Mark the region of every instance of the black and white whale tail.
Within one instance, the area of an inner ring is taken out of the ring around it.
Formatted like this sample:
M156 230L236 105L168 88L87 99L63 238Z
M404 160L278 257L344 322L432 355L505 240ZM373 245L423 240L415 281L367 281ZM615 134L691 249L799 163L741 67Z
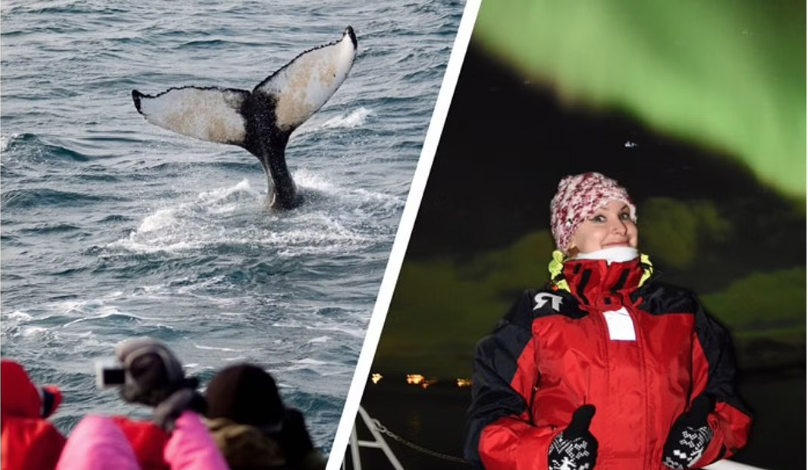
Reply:
M225 88L188 86L169 89L152 97L133 89L132 95L136 109L150 123L186 136L208 141L241 146L257 157L262 163L268 182L268 200L271 207L282 209L294 208L299 202L296 187L285 162L285 149L291 133L324 105L346 79L356 57L357 40L353 29L348 25L340 40L304 52L260 83L251 91Z

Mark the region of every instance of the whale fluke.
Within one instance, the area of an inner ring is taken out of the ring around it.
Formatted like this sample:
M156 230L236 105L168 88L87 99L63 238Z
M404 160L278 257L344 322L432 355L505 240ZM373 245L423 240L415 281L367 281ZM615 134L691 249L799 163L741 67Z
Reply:
M169 89L156 95L148 95L133 89L132 97L136 110L152 124L183 135L212 142L241 146L258 158L267 176L268 186L268 200L270 207L281 209L293 208L300 202L295 185L285 161L285 149L291 133L322 107L346 79L355 59L358 43L353 29L348 25L340 40L305 51L261 82L251 91L227 88L187 86Z

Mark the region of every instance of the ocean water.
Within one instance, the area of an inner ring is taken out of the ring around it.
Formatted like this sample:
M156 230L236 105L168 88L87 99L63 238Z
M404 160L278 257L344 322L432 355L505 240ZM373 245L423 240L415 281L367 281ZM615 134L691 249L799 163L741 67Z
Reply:
M99 412L148 417L150 409L121 402L115 390L96 389L93 360L110 356L119 341L145 335L166 341L182 360L188 373L206 382L222 367L240 360L260 363L275 375L287 403L304 410L316 445L329 451L463 10L463 2L359 2L241 1L3 0L0 24L2 46L0 144L1 235L0 292L2 356L22 362L37 382L58 384L66 398L53 420L66 434L86 413ZM357 58L349 77L327 104L291 136L286 158L306 204L283 214L266 210L266 179L257 159L241 148L193 140L150 125L135 110L130 95L132 88L150 94L185 85L250 89L304 50L339 39L348 24L355 28L359 44Z

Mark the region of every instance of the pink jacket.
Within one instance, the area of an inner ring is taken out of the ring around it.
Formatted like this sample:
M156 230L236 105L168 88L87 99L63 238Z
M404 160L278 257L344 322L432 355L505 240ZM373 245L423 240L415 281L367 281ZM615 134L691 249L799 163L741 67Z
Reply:
M125 435L111 418L94 415L89 415L80 422L70 435L55 470L140 470L135 454ZM164 450L164 457L172 470L228 470L228 467L209 432L196 413L186 410L176 421L175 428Z

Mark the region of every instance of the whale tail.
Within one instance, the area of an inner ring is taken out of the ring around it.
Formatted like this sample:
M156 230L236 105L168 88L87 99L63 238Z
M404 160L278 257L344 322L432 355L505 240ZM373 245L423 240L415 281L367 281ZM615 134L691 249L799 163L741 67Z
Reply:
M252 91L224 88L187 86L169 89L156 95L148 95L133 89L132 96L136 110L152 124L183 135L208 141L242 146L253 153L262 153L256 146L256 139L288 135L322 107L346 79L355 59L357 48L357 40L353 29L348 25L340 40L305 51L257 85Z
M227 88L187 86L169 89L156 95L146 95L137 90L131 91L136 110L152 124L183 135L207 141L241 146L257 157L262 164L268 180L268 200L270 207L285 209L292 208L299 203L296 188L285 162L285 148L291 133L325 104L346 79L356 57L357 39L352 28L348 25L340 40L305 51L261 82L251 91Z

